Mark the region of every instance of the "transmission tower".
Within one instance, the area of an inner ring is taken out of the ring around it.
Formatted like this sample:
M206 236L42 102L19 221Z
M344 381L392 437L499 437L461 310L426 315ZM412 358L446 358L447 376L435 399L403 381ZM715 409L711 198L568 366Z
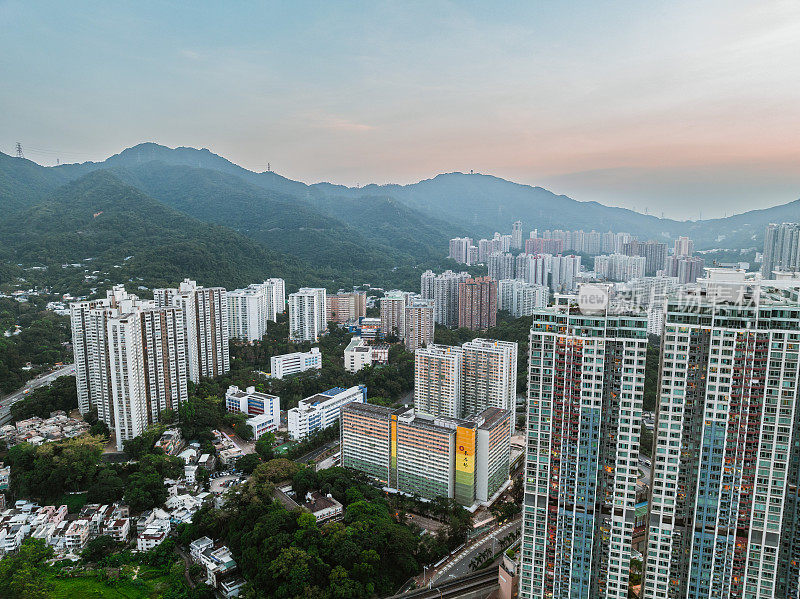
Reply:
M17 142L16 145L16 156L19 158L24 158L21 142Z

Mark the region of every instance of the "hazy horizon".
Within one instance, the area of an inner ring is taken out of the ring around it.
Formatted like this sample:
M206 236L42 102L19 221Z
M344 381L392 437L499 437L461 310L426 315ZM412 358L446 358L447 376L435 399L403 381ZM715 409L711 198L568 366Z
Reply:
M611 5L583 2L561 5L518 3L487 9L476 3L378 4L331 5L318 3L209 5L170 3L46 5L0 1L0 60L5 78L0 94L0 150L13 155L15 142L21 141L26 157L41 164L99 161L146 139L168 146L203 147L253 171L273 170L293 180L355 185L416 182L444 172L482 172L572 197L678 219L710 218L787 203L800 197L800 145L796 138L800 115L800 7L796 3L690 2L650 5L627 1Z

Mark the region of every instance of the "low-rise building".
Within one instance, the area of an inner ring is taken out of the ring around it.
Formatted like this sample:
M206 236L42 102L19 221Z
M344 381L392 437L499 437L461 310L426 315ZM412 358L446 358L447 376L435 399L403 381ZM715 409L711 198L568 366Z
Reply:
M335 499L330 494L324 495L317 491L306 493L306 500L301 506L315 516L317 522L320 523L331 520L339 520L343 515L343 505Z
M168 455L178 455L184 446L184 444L180 430L181 429L175 428L164 430L164 432L156 443L156 446L160 448Z
M169 519L153 519L148 525L146 529L137 535L137 551L148 551L161 544L167 537L171 529L171 523Z
M346 389L337 387L304 399L299 402L297 407L288 410L288 431L291 437L296 440L303 439L316 432L330 426L339 419L340 412L343 407L353 402L362 403L366 402L367 387L359 385Z
M4 462L0 462L0 491L6 491L9 487L10 476L11 466L5 466Z
M253 428L256 439L266 432L273 432L277 430L280 424L280 397L255 391L255 386L247 387L245 391L240 390L237 386L230 386L226 393L226 409L230 412L247 414L253 417L246 422Z
M270 360L271 371L270 376L273 378L279 379L310 370L320 370L322 366L322 360L320 351L318 347L313 347L307 352L296 352L282 355L272 356Z
M366 344L366 342L359 337L353 337L345 349L344 354L344 367L346 371L353 373L357 372L363 368L372 365L372 348Z
M90 527L90 522L84 519L80 519L71 522L64 535L64 543L67 550L77 553L83 549L89 539Z

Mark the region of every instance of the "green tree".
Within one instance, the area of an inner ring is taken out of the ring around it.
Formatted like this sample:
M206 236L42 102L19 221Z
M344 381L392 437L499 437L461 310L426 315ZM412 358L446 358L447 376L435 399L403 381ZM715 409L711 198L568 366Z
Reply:
M261 462L260 457L256 454L246 454L236 459L236 470L248 474L252 474L255 469Z
M4 557L0 562L0 588L4 589L3 594L10 599L43 599L49 596L53 586L44 574L45 563L53 554L53 549L40 539L27 538L22 544L18 552Z
M261 456L263 460L268 461L274 458L274 452L273 448L275 441L275 434L268 432L262 435L255 443L255 451Z

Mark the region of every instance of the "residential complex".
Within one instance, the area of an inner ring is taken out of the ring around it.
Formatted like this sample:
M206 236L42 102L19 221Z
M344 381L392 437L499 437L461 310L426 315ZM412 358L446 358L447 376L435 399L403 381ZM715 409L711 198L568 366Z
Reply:
M434 300L417 299L413 299L404 309L405 314L403 320L404 331L402 337L406 347L410 351L414 351L427 345L433 343L435 323L434 322Z
M446 416L457 419L462 413L461 407L463 356L462 348L440 345L430 345L425 348L417 350L415 354L414 406L418 413L434 416Z
M289 339L296 342L306 341L317 342L319 338L328 329L325 322L326 314L326 304L325 289L320 290L306 288L294 293L290 294L288 298L289 314Z
M267 308L268 320L276 321L276 315L285 312L286 306L285 281L280 278L270 278L259 285L265 290L267 299Z
M682 255L670 256L666 259L664 271L664 276L677 278L680 284L695 283L703 274L705 262L703 258Z
M456 273L450 270L445 271L438 276L428 269L421 277L421 295L423 299L434 299L434 321L439 324L450 327L458 325L458 305L459 283L470 278L469 274L465 272Z
M556 306L534 312L530 338L527 451L519 597L526 599L607 599L628 599L629 574L636 507L637 468L647 342L647 322L643 314L602 312L583 314L569 307L578 298L565 296Z
M462 366L462 374L461 415L466 416L477 413L488 407L496 407L514 413L516 408L518 343L478 338L463 344L460 349L463 353ZM515 426L512 421L512 431Z
M658 271L663 269L667 255L667 244L659 242L653 241L642 242L634 239L624 244L620 253L630 256L642 256L646 257L645 275L656 275Z
M396 290L387 292L384 297L380 298L380 315L382 332L384 337L395 336L402 339L405 333L405 308L409 303L410 297L409 293Z
M297 352L273 356L270 359L271 370L270 375L272 378L281 379L288 376L311 370L320 370L322 366L322 357L319 348L313 347L307 352Z
M774 279L774 271L785 271L794 272L800 268L800 224L794 223L784 223L780 224L770 224L766 229L764 239L763 260L761 273L764 279Z
M389 489L430 499L443 496L452 498L462 505L470 507L489 502L507 483L509 474L511 413L491 407L468 419L426 416L407 409L396 409L366 404L351 404L342 410L340 435L343 466L358 470L378 480Z
M449 245L449 257L459 263L465 264L469 264L469 249L472 245L472 239L468 237L461 238L455 238L450 240Z
M536 309L546 307L549 300L549 289L545 286L528 283L521 279L508 279L498 281L498 309L509 311L514 318L531 315Z
M610 281L627 281L645 276L646 257L642 256L627 256L623 254L612 254L610 255L600 255L595 257L594 268L596 276L600 279Z
M798 357L800 346L800 306L796 281L786 286L767 280L760 285L747 282L743 272L710 269L698 288L668 298L662 342L662 356L654 442L653 477L643 595L651 599L715 597L722 599L761 599L798 596L800 576L800 526L798 498Z
M253 429L255 439L260 438L264 433L276 431L280 424L280 399L276 396L255 391L255 387L247 387L244 392L235 386L229 386L225 398L227 412L243 413L252 417L246 421Z
M229 337L249 341L259 340L266 334L269 317L268 306L268 291L262 285L252 285L247 288L227 292L228 320Z
M202 377L215 377L226 373L230 370L227 294L225 289L220 287L206 288L197 286L195 281L185 279L178 288L154 289L154 300L158 308L177 307L182 310L184 331L183 338L185 348L184 352L188 361L188 378L196 384Z
M517 343L483 339L476 339L457 347L433 344L415 353L415 370L414 403L417 412L434 416L445 416L453 418L469 417L489 407L495 407L514 412L517 381Z
M345 389L337 387L299 401L298 406L288 411L288 431L291 437L296 440L301 440L314 433L330 426L339 419L340 412L343 407L353 402L362 403L366 402L367 388L360 385Z
M327 321L339 324L345 324L366 316L366 293L362 291L355 291L351 292L340 292L334 295L327 295Z
M475 330L485 330L496 325L497 301L497 282L489 277L469 278L459 283L459 311L458 326Z
M71 319L79 409L83 415L93 408L97 410L98 418L114 429L118 448L122 448L123 441L137 436L150 425L157 422L162 411L168 409L177 411L179 404L188 398L187 373L191 365L187 359L185 311L177 306L156 307L154 303L140 300L137 296L128 294L121 285L107 292L106 300L71 303ZM225 331L225 355L227 355L227 325Z

